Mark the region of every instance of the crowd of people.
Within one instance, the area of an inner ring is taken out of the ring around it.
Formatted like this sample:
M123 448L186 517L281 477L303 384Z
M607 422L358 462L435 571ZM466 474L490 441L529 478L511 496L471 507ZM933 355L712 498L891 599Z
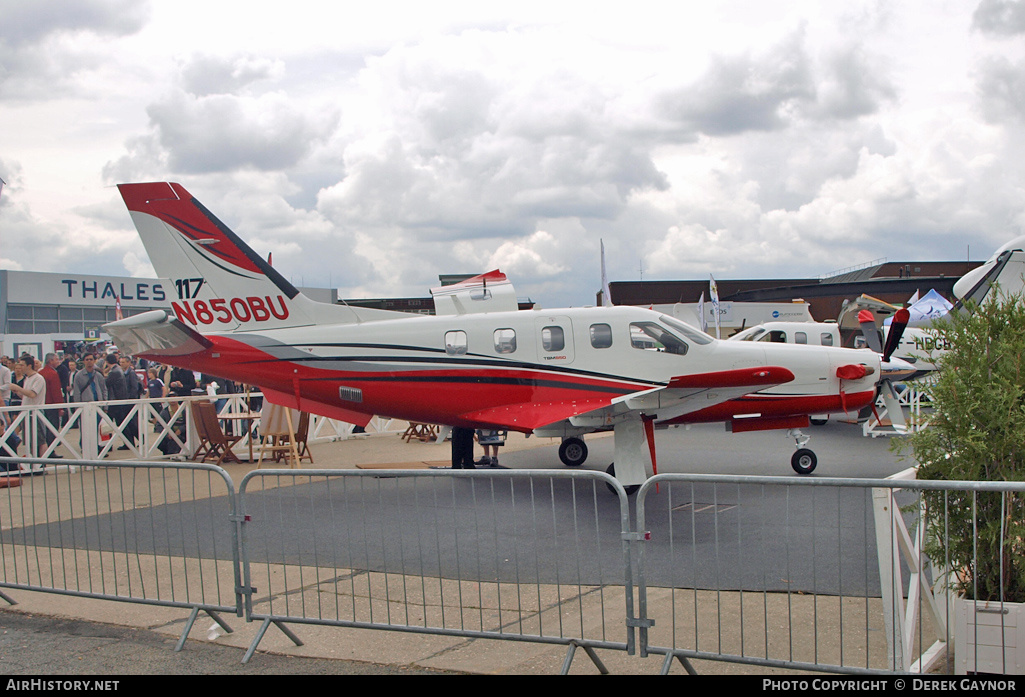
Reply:
M27 353L15 359L0 355L0 398L5 406L48 406L35 414L34 420L25 422L36 431L31 440L23 427L7 435L7 448L0 447L0 456L18 455L23 441L27 440L25 456L43 456L70 415L69 404L88 402L103 402L146 398L166 400L158 410L163 421L183 442L185 424L177 407L180 399L197 394L208 394L218 399L218 410L227 395L237 392L238 388L232 381L205 375L199 375L188 369L156 364L114 351L99 353L88 351L78 354L66 353L63 357L47 352L42 361ZM477 431L477 437L485 452L480 460L473 462L473 429L455 429L453 436L453 468L499 467L498 449L505 441L505 431ZM105 408L109 416L122 426L123 451L140 439L139 418L129 419L132 404L108 404ZM166 455L177 453L179 447L172 438L164 438L157 447ZM0 412L0 431L7 433L13 422L13 412ZM17 469L18 465L5 466L0 463L0 470ZM59 459L63 456L53 452L48 457ZM52 428L40 423L44 419Z
M37 412L34 421L28 422L35 431L34 452L23 452L27 456L42 455L54 439L54 432L62 427L70 415L69 404L145 398L166 399L163 409L168 419L179 398L205 393L220 396L234 393L238 390L232 381L205 375L199 376L187 369L155 364L113 351L98 353L87 350L80 354L67 353L62 356L48 352L42 360L25 353L16 359L0 355L0 397L4 406L54 405ZM124 424L121 437L126 441L119 449L129 449L128 442L137 442L140 436L138 419L126 420L132 409L131 404L111 404L106 406L107 413L119 424ZM7 435L7 446L11 452L0 447L0 456L17 455L22 442L29 438L24 428L16 427L14 432ZM13 422L14 413L0 411L0 430L7 432ZM173 441L166 439L161 448L174 448ZM53 428L38 423L40 419L47 421ZM59 454L53 453L48 457L61 458Z

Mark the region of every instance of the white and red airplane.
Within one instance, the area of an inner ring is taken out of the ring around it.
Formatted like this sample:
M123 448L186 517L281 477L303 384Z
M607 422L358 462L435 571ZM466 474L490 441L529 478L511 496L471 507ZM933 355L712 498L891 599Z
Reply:
M891 366L872 350L720 341L659 312L629 306L517 311L511 284L498 270L434 291L438 315L431 316L319 303L308 299L177 183L137 183L118 186L158 275L171 280L177 293L170 312L155 310L104 326L127 352L260 387L270 402L363 425L374 415L467 428L498 428L564 438L560 454L567 465L581 465L586 457L585 433L614 430L615 474L624 486L639 485L656 466L653 427L698 422L725 422L733 432L790 428L799 448L791 461L796 472L810 473L817 460L799 429L808 425L811 413L855 412L874 401L878 382Z

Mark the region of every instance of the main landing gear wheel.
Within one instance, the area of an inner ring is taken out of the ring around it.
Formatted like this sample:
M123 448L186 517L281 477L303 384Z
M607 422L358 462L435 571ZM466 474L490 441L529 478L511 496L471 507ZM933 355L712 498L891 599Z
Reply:
M559 448L559 458L567 467L579 467L584 463L588 455L588 448L582 439L576 437L572 437L563 441Z
M801 448L796 451L793 456L791 462L793 468L798 474L805 475L812 473L817 465L817 458L815 454L812 450L805 448Z
M623 487L627 495L631 495L639 491L640 485L630 485ZM611 463L605 472L611 476L616 477L615 472L614 463ZM606 484L612 494L617 494L617 490L610 484Z

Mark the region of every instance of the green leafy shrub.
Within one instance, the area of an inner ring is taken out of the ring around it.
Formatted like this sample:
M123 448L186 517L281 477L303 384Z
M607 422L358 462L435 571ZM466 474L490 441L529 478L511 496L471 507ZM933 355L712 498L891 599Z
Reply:
M935 328L953 344L942 360L935 383L929 390L934 409L928 427L906 438L897 449L911 449L920 466L917 478L923 480L1022 481L1025 477L1025 303L1020 296L1000 300L994 291L982 307L972 307L968 313L953 314ZM938 564L948 563L954 574L953 588L979 600L1001 600L1025 603L1025 512L1021 495L986 492L927 492L928 554Z

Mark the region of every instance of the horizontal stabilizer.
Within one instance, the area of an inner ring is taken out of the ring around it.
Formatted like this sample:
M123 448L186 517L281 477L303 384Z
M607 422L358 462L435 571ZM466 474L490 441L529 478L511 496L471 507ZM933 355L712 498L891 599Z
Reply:
M205 351L213 345L211 341L164 310L153 310L111 323L103 325L103 329L113 338L120 349L129 355L182 356Z

